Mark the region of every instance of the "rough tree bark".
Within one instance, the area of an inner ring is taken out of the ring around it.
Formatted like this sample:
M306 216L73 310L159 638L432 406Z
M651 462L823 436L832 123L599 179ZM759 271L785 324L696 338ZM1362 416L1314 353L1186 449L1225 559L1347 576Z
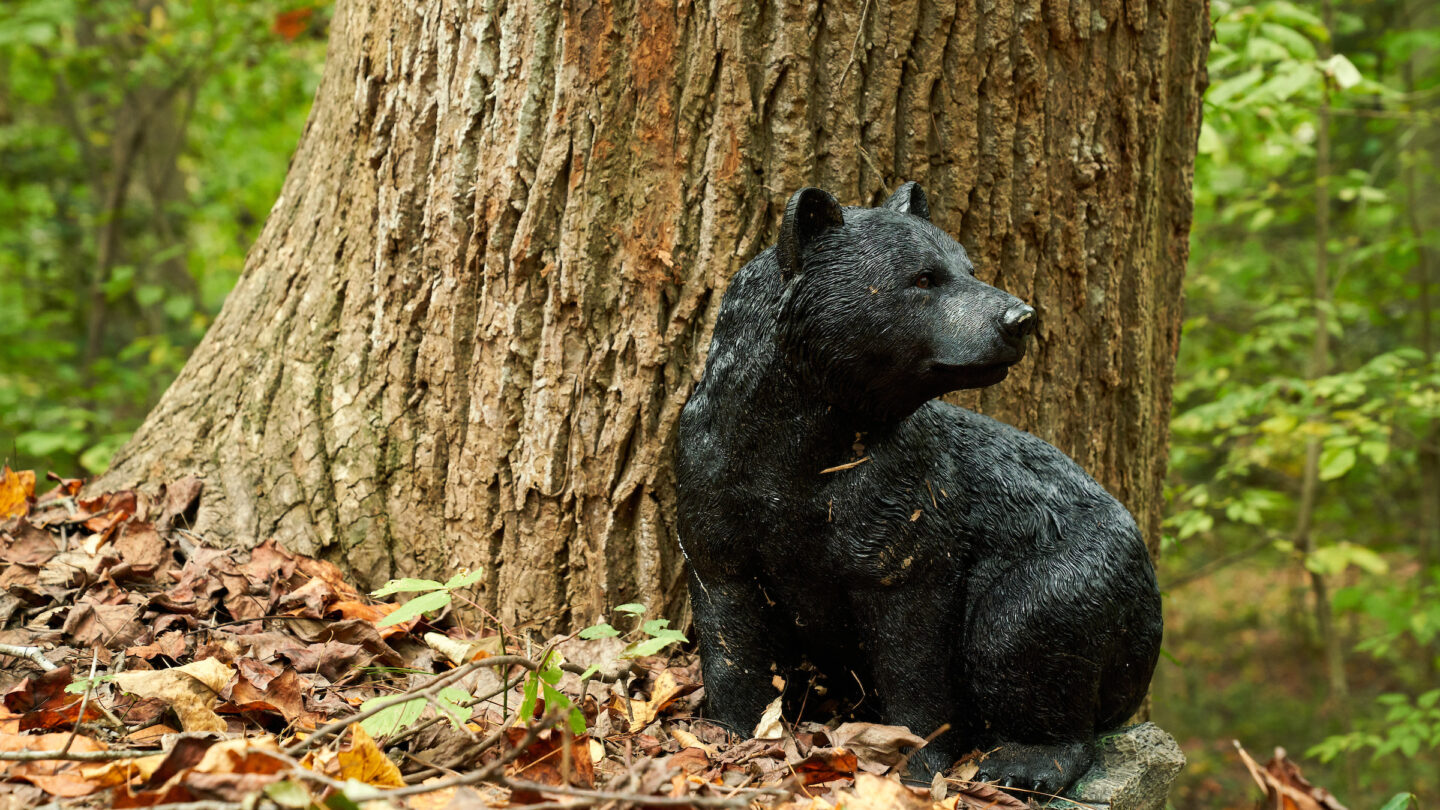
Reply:
M1205 0L911 0L846 4L712 0L706 3L340 0L324 78L285 186L225 308L183 372L98 486L153 485L195 471L208 481L196 529L215 541L252 545L272 535L299 551L338 560L371 584L399 574L485 566L485 601L504 619L563 624L637 598L674 615L683 611L682 561L676 549L670 450L677 416L699 373L722 291L733 272L773 240L784 201L800 185L821 185L849 204L874 204L903 179L922 182L939 224L963 240L984 277L1034 304L1042 315L1038 348L1006 383L967 402L1044 436L1071 454L1133 509L1153 544L1158 538L1172 371L1191 208L1190 186L1210 21Z

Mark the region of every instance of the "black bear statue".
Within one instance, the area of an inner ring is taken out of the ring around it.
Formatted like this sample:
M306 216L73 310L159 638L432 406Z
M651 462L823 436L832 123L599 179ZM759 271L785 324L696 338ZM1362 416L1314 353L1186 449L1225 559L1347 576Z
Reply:
M906 726L922 737L949 726L910 759L909 779L926 781L972 749L987 751L979 776L1018 792L1061 793L1093 763L1096 735L1120 727L1142 704L1158 655L1162 629L1160 597L1145 543L1128 511L1061 451L1028 433L936 399L947 392L998 384L1022 357L1038 317L1030 305L975 278L965 249L930 221L927 199L916 183L907 183L879 208L843 207L826 191L806 187L786 205L778 242L738 272L722 299L705 370L681 417L676 460L679 538L689 565L689 590L700 647L708 717L748 737L785 678L788 702L822 675L825 692L849 716Z

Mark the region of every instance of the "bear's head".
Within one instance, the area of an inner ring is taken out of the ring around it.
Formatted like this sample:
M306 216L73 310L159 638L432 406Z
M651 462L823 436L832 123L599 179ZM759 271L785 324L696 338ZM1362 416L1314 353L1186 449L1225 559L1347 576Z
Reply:
M809 187L796 192L787 203L775 256L786 284L780 315L781 346L797 368L836 406L886 419L905 417L926 401L954 390L987 386L1000 382L1025 353L1026 340L1036 327L1035 310L1017 298L975 278L973 265L961 245L930 222L925 193L913 181L900 187L880 208L843 208L829 192Z

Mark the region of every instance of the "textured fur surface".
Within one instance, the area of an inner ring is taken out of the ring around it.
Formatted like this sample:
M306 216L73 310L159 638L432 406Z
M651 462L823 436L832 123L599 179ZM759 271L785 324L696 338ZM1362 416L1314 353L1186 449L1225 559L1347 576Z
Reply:
M930 223L924 194L912 182L878 209L843 208L818 188L798 191L787 208L778 247L764 251L737 274L722 302L703 379L682 414L677 462L681 545L690 563L690 586L710 716L747 737L776 692L772 676L786 677L791 698L819 705L801 668L819 671L843 711L909 727L921 736L951 726L911 759L911 777L925 779L971 749L995 750L982 766L982 775L1019 788L1059 793L1088 767L1096 734L1120 726L1141 704L1155 664L1161 635L1160 600L1147 550L1129 513L1063 453L1039 439L984 416L934 400L946 391L996 384L1022 356L1034 313L1018 299L977 280L962 246Z

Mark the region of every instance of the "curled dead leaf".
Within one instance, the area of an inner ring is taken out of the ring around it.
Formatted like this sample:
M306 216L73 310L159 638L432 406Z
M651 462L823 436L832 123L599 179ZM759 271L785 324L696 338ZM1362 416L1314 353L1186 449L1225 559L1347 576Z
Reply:
M424 642L455 664L463 664L498 654L501 648L502 638L498 635L476 640L465 640L455 639L438 632L428 632L422 636ZM398 633L418 622L418 618L409 622L403 622L386 629L397 629ZM397 610L399 605L385 606Z
M783 696L777 696L765 709L753 733L753 738L760 740L777 740L783 738L783 729L781 718Z
M211 657L180 667L163 670L120 673L114 676L115 683L124 691L143 697L165 700L174 710L186 731L225 731L228 725L212 710L220 691L234 674L234 669Z
M904 757L907 749L914 749L925 741L902 726L855 722L843 724L830 733L836 745L852 751L858 759L860 769L870 773L881 774L898 764Z
M657 676L649 700L641 700L618 697L615 702L615 716L623 718L629 723L628 729L635 731L648 727L668 705L678 698L699 688L698 684L682 682L671 669L666 669Z

